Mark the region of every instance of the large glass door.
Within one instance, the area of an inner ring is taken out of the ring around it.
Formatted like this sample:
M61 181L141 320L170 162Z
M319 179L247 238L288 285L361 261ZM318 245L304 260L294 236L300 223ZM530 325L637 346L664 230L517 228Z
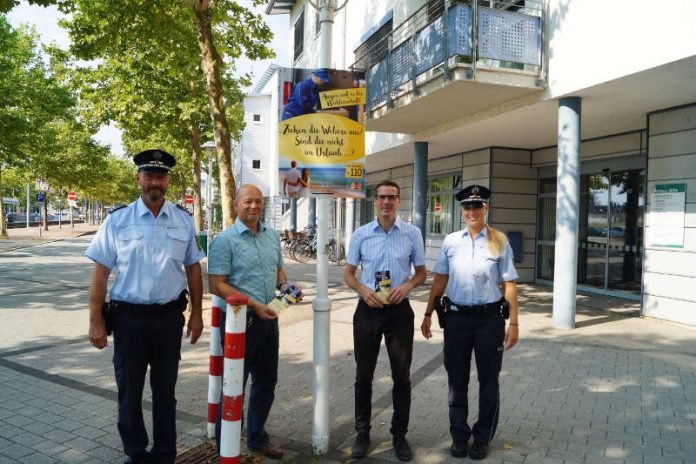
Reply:
M645 207L644 186L644 169L605 170L598 172L583 173L580 178L580 205L579 212L577 282L579 287L588 290L598 290L604 293L640 294L642 267L643 217ZM537 279L552 281L555 232L555 178L540 178L537 254Z

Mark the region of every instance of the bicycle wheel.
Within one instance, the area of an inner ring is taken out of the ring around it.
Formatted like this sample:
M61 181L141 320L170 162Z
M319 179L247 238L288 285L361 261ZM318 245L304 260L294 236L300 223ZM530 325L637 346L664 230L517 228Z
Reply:
M296 260L301 263L304 263L308 261L311 257L311 245L307 244L301 248L296 254Z

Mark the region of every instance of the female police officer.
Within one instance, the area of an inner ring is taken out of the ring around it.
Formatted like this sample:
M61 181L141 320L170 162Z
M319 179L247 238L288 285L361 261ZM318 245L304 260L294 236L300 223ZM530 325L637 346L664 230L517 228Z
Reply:
M460 201L467 228L446 236L434 269L434 276L426 311L421 327L422 333L427 339L431 338L431 316L437 300L447 291L443 303L447 313L444 334L444 362L448 374L450 431L453 441L450 451L454 457L466 457L468 439L473 434L473 443L468 452L471 459L483 459L487 455L489 444L495 432L499 414L499 372L501 368L503 349L511 349L518 341L518 312L516 282L518 275L512 263L512 251L505 235L485 223L490 192L487 188L479 185L470 185L456 194L456 199ZM479 382L479 418L471 429L467 423L468 403L467 397L472 349L475 355ZM502 314L503 296L509 304L509 328L505 331L505 321Z

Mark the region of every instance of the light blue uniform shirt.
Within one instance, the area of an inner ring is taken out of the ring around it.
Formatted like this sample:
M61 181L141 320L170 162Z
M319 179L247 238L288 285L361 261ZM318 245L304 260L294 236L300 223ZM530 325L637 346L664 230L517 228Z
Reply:
M156 218L140 198L128 206L110 213L85 252L86 256L111 270L115 269L117 273L110 293L111 299L136 304L163 304L177 299L186 287L186 275L183 267L195 264L205 256L197 244L192 217L187 213L166 200Z
M412 276L412 265L416 267L425 265L425 256L422 235L418 228L397 218L391 229L387 232L380 227L378 220L373 221L358 228L352 235L346 262L356 268L360 263L362 270L359 281L374 291L376 285L375 278L375 272L390 270L391 287L394 288L404 283Z
M258 232L255 234L243 223L238 218L232 227L226 230L215 239L211 245L208 261L208 275L228 275L227 283L245 295L263 304L267 304L274 298L277 284L278 268L282 267L283 263L281 253L279 236L275 231L260 223Z
M446 289L446 294L453 303L460 305L472 305L485 304L499 301L502 297L498 284L504 281L511 281L520 278L513 264L513 252L507 241L499 257L492 257L488 248L488 232L485 226L473 241L468 229L448 234L445 238L433 271L434 273L448 275L449 279Z

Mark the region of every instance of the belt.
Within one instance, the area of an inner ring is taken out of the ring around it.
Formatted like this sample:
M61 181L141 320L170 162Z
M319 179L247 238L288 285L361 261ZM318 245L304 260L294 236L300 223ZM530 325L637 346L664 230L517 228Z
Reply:
M115 300L111 300L111 308L118 314L144 314L153 315L165 313L171 311L182 311L186 309L188 302L188 290L183 290L178 299L162 304L136 304Z
M459 312L465 314L484 315L490 312L499 310L501 307L501 305L504 300L502 299L496 302L484 304L476 305L460 305L453 303L448 299L444 302L449 312L450 311Z
M384 303L383 306L385 308L394 308L407 304L409 304L409 298L404 298L400 303L396 304L392 304ZM363 298L359 298L359 302L361 302L367 305Z

